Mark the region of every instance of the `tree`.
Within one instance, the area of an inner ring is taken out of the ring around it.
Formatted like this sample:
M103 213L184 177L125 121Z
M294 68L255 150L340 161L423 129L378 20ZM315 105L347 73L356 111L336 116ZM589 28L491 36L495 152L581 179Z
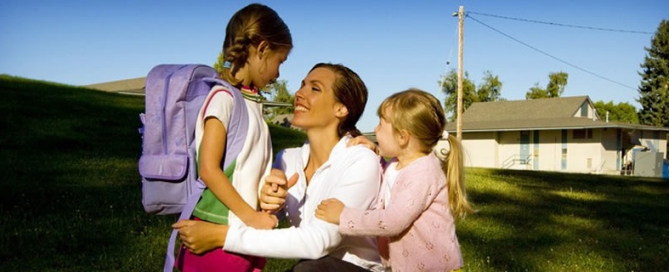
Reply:
M564 72L556 72L552 73L549 73L549 82L547 85L546 89L539 87L539 83L535 83L526 94L526 99L535 99L548 98L561 97L562 93L563 93L568 81L568 74Z
M223 52L222 50L219 54L219 55L216 62L214 63L213 68L220 73L221 69L222 71L224 61L223 56Z
M504 100L501 96L502 83L497 76L494 76L490 71L486 71L484 75L484 81L477 89L475 83L469 79L469 76L467 72L464 73L463 84L463 113L472 104L476 102L487 102ZM455 69L452 69L449 73L441 77L440 85L442 93L446 94L445 109L450 121L454 121L457 117L457 112L458 76Z
M547 94L548 92L549 97L561 97L567 84L568 80L568 74L564 72L558 72L556 73L550 73L549 76L549 82L546 88Z
M292 106L284 107L281 106L269 108L268 119L272 119L276 116L283 114L289 114L293 112L294 106L293 107L294 100L294 96L288 91L287 86L287 80L278 80L268 85L267 92L271 94L271 101L284 103L288 103Z
M484 82L479 87L477 92L478 98L478 102L491 102L498 101L501 97L501 90L503 83L499 80L498 76L494 76L490 71L485 71L483 80Z
M651 41L651 46L644 49L648 52L641 66L644 72L638 72L642 79L638 90L640 97L636 100L642 105L638 113L639 123L659 127L669 127L669 21L662 20L657 31Z
M534 83L536 84L532 87L530 89L526 94L526 98L527 100L531 99L535 99L548 98L548 94L547 91L539 86L539 83Z
M639 122L635 107L627 102L622 102L614 105L612 101L606 103L602 101L598 101L593 104L600 118L606 120L606 115L608 111L609 114L608 121L627 123L634 124L638 124Z

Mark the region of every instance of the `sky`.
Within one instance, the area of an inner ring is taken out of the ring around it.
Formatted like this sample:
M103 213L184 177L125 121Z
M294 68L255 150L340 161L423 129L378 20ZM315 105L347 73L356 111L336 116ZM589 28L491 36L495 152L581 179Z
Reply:
M452 15L462 6L466 14L463 31L463 69L477 86L483 82L484 72L489 71L503 82L501 96L508 100L523 100L527 91L536 84L545 89L550 72L566 72L570 76L562 97L587 95L595 102L630 103L638 109L639 73L652 38L662 20L669 20L669 0L612 1L576 0L558 1L439 0L339 1L257 1L275 9L292 31L294 48L280 70L280 80L286 80L290 92L294 93L312 66L319 62L342 63L357 72L369 88L369 101L357 128L364 132L372 131L377 123L376 110L383 99L396 92L411 88L420 88L433 94L442 101L446 99L439 86L439 78L458 66L458 17ZM91 0L2 0L0 4L0 73L73 85L85 85L146 76L154 65L169 63L199 63L213 65L220 53L226 24L233 13L253 1L157 0L113 1Z

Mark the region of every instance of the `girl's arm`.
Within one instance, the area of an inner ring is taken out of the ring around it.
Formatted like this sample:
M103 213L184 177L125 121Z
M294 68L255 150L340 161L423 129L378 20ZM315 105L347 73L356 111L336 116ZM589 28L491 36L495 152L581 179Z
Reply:
M272 215L257 211L245 202L233 186L221 168L221 162L225 151L226 139L226 128L220 120L214 117L208 117L204 123L204 132L200 148L199 158L200 160L200 177L213 194L247 225L257 228L273 228L276 224L277 220Z
M439 191L439 182L430 182L430 180L441 180L441 185L445 182L436 171L415 171L411 172L400 173L391 192L391 201L386 209L366 210L350 207L344 207L343 203L336 199L323 200L316 213L317 217L330 222L339 224L339 230L342 234L358 236L394 236L398 235L408 228L428 207L434 200Z
M243 254L262 256L273 258L287 258L316 259L328 254L338 246L343 238L335 225L313 218L314 209L311 207L298 210L299 207L287 207L289 213L302 213L299 226L282 229L261 230L240 226L230 226L227 235L224 248L225 250ZM321 180L329 183L333 182L334 186L326 191L312 191L310 197L323 199L333 197L341 199L348 205L361 209L369 208L373 203L379 190L380 176L379 166L376 155L364 147L352 147L356 149L355 156L350 157L346 165L339 167L333 167L332 172L339 173L336 180ZM299 186L295 186L288 197L297 197L293 195ZM287 171L288 175L292 175L292 171Z

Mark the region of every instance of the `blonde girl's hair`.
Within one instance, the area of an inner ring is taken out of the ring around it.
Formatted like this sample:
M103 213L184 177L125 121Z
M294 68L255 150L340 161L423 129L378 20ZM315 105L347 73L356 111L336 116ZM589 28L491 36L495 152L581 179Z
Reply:
M377 115L391 123L395 133L405 130L421 142L423 148L422 152L429 154L441 139L447 123L445 113L439 100L430 93L418 89L412 88L392 95L383 101L377 111ZM446 184L448 191L449 206L454 218L463 218L468 214L474 212L466 196L465 184L463 150L459 140L449 134L448 139L450 147L450 152L442 162L442 169L446 176Z
M271 51L274 52L284 50L290 51L293 46L292 37L289 28L274 10L265 5L254 3L246 6L235 13L228 22L226 29L226 33L223 45L223 61L219 76L230 83L235 86L239 86L242 82L235 78L235 74L247 63L251 46L257 47L262 41L267 42ZM259 88L264 86L255 86Z

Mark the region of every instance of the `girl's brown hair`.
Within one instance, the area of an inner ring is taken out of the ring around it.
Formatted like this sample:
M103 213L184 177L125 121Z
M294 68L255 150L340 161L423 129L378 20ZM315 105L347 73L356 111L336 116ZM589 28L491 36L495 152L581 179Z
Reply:
M424 153L429 154L441 139L447 123L445 113L438 99L429 93L418 89L410 89L394 94L384 100L377 110L377 115L391 123L395 133L405 130L422 143ZM448 140L450 147L450 152L442 162L442 168L446 176L446 183L448 191L449 206L454 217L463 218L468 214L474 212L466 198L463 151L459 140L449 134ZM390 112L389 116L385 115Z
M245 65L249 56L250 47L253 46L257 47L262 41L268 42L270 51L274 52L282 50L291 50L293 46L291 33L288 27L275 11L269 7L261 4L254 3L246 6L235 13L230 19L226 28L226 34L223 46L223 58L224 62L228 62L232 65L228 66L223 64L219 76L233 85L238 86L242 82L234 77L237 71Z
M319 68L327 68L335 73L336 79L332 86L334 97L336 101L343 104L348 109L348 114L339 125L338 130L338 136L341 137L348 133L353 137L361 135L361 132L356 128L356 124L363 113L368 97L368 91L366 86L358 74L353 71L349 68L341 64L321 63L317 63L310 71Z

